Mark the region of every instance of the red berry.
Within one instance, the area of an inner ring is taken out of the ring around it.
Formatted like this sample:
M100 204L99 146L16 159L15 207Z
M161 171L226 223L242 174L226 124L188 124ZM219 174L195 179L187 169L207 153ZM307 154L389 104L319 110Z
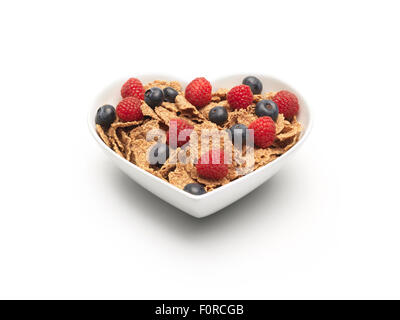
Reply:
M169 123L169 129L167 133L167 144L168 144L172 147L179 147L183 145L189 141L190 139L190 134L194 128L193 126L183 119L177 118L175 119L171 119Z
M140 80L135 78L129 78L124 84L121 89L121 94L122 98L131 97L135 97L139 99L144 100L144 89L142 84Z
M204 178L214 180L218 180L224 178L228 173L228 164L225 163L225 155L223 150L211 150L204 154L203 154L196 165L198 175Z
M123 121L135 121L143 119L143 115L141 109L141 107L142 101L134 97L126 97L118 104L116 108L116 112L119 118Z
M284 90L280 91L274 96L272 100L276 103L279 109L279 113L281 113L288 119L292 119L294 115L298 113L299 109L299 105L297 97L292 93L288 91Z
M249 86L245 85L240 85L235 87L234 87L228 92L227 96L227 100L230 106L234 109L239 109L246 108L252 103L253 99L253 95L251 90Z
M261 148L267 148L272 145L275 139L276 131L275 124L273 120L268 116L264 116L259 118L251 123L248 128L254 130L254 144Z
M197 107L201 108L210 103L212 96L212 87L209 81L203 77L195 79L188 84L185 91L185 98L192 104Z

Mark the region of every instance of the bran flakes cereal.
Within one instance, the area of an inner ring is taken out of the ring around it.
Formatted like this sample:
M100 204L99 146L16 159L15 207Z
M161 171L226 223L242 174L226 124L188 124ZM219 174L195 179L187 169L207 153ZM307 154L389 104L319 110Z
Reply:
M159 107L155 107L155 112L159 117L164 124L168 126L170 121L171 120L178 117L176 113L168 110L162 107L163 106L157 106Z
M295 116L294 118L292 121L292 122L285 123L285 125L284 127L278 135L277 133L276 139L279 141L283 141L287 139L295 136L301 132L301 126L297 121Z
M268 92L264 95L264 99L268 100L272 100L276 94L276 92Z
M276 122L276 134L278 135L283 129L285 125L284 122L284 118L283 114L278 114L278 116Z
M148 152L150 149L155 143L156 142L150 142L145 139L138 139L131 142L133 156L134 158L135 164L144 169L150 169L150 164L148 161Z
M199 112L197 108L188 101L186 99L183 95L180 95L176 96L175 104L181 113L182 114L194 119L199 119L203 120L204 116Z
M182 88L179 82L175 81L168 81L160 80L156 80L154 81L149 83L144 86L144 90L146 91L151 88L156 87L163 89L167 87L170 87L174 89L180 93L182 93Z
M211 110L213 108L219 105L217 102L210 102L209 104L200 109L200 111L202 114L204 118L208 120L209 118L209 113Z
M169 172L168 177L170 183L181 189L183 189L184 188L186 184L192 183L196 182L194 181L186 170L184 165L180 163L176 163L176 169L173 171Z
M96 124L96 130L103 142L119 155L141 168L181 189L188 183L199 183L204 185L205 190L209 192L240 177L266 165L279 157L296 144L300 137L302 127L295 117L291 120L285 119L283 114L279 114L276 120L276 138L274 143L271 147L264 149L256 147L250 149L245 146L240 150L235 149L226 130L236 124L243 124L247 126L258 118L255 114L255 104L259 101L265 99L271 100L276 93L272 92L253 96L253 103L245 109L233 110L226 99L229 90L221 88L212 93L211 103L202 108L198 109L186 100L181 85L175 81L168 81L156 80L145 85L144 90L154 87L160 88L171 87L178 91L175 103L164 102L153 110L143 101L141 108L144 119L139 121L124 122L117 118L107 130ZM157 142L165 143L165 134L168 129L170 120L176 118L183 118L194 127L191 137L190 142L181 148L171 149L169 157L162 166L150 165L148 161L148 152ZM198 176L195 163L202 153L201 145L208 146L212 149L225 148L226 154L232 154L232 161L228 166L228 175L220 180L211 180ZM217 125L210 121L208 115L211 109L217 106L224 106L228 112L228 119L223 125ZM148 132L154 129L161 129L162 136L148 136ZM211 136L202 136L202 130L209 129ZM212 132L222 134L219 139L212 139Z
M111 147L111 144L108 137L105 133L102 127L98 124L96 124L96 130L103 142L109 147Z
M257 95L253 95L253 102L256 103L264 99L264 96L260 94L255 94Z
M217 92L212 93L212 96L211 101L215 102L219 102L223 100L226 100L227 92L228 94L229 90L224 88L221 88L216 91Z
M149 131L155 129L160 129L159 122L160 121L155 120L151 120L149 121L145 121L142 125L131 130L129 135L132 140L138 139L140 138L145 139Z
M160 119L156 113L155 113L153 109L144 102L143 102L141 106L141 109L144 117L149 117L156 120L160 120Z
M162 108L163 107L168 110L172 112L175 112L176 114L180 111L179 110L175 103L167 102L163 102L162 104Z
M167 160L161 168L157 171L162 177L166 179L171 171L175 170L176 166L176 164L174 163L170 163L168 158Z
M247 127L254 121L258 118L254 113L250 113L245 109L239 109L241 110L233 111L237 113L236 123L240 123L246 125Z
M120 128L130 127L133 126L137 126L143 123L143 120L138 120L140 121L121 122L115 122L111 124L111 127L115 129Z
M116 145L120 151L122 151L124 150L124 146L120 140L117 134L115 127L111 126L108 131L108 135Z
M109 136L109 141L110 139L112 149L119 155L122 157L124 157L123 153L120 150L117 144L114 139L115 138L113 138Z
M124 130L120 129L121 141L123 143L125 152L125 157L129 162L131 158L131 153L132 151L130 143L131 143L131 139L128 135Z

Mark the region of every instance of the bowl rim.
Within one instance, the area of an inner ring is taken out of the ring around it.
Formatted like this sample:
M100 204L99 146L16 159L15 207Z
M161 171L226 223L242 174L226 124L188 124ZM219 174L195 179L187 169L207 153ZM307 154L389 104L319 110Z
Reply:
M163 180L141 168L120 156L105 144L97 134L95 122L93 118L93 110L96 106L94 103L88 110L87 120L88 128L96 142L109 154L130 166L136 170L138 170L157 183L161 183L176 191L186 197L193 200L204 200L211 196L214 196L228 188L236 185L240 183L245 183L246 179L250 179L253 175L258 174L267 169L272 165L287 157L300 147L308 137L313 126L313 119L312 112L310 107L302 95L285 81L267 74L253 73L241 73L216 78L208 81L212 82L215 81L230 77L244 77L250 74L256 76L265 77L282 83L298 97L303 101L303 105L300 107L305 107L308 112L308 125L297 143L287 151L276 159L246 175L239 178L202 195L194 195L182 190L170 183ZM147 78L151 76L158 77L158 79L172 79L177 78L166 74L158 74L148 73L137 76L139 79L145 77ZM117 82L123 82L125 78L120 80L116 80L109 84L109 86ZM179 81L185 86L186 86L186 81ZM105 86L102 91L106 90Z

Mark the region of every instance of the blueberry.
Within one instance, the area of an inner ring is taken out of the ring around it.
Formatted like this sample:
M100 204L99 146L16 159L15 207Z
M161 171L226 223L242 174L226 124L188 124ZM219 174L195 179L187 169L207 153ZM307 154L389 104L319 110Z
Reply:
M178 94L178 92L174 89L171 87L167 87L163 89L164 99L164 101L174 103L175 101L175 99Z
M263 86L260 80L257 78L253 76L249 76L245 78L244 78L242 82L242 84L247 85L250 87L253 94L259 94L262 92Z
M245 125L241 124L234 124L230 129L230 136L232 140L233 143L235 143L235 139L237 142L240 138L241 136L242 145L246 144L246 138L248 135L248 129Z
M194 183L190 183L185 186L183 190L189 193L196 195L201 195L206 193L206 192L203 185L202 184Z
M217 107L212 108L209 113L209 120L213 122L213 123L220 124L224 123L228 118L228 113L226 109L224 107L220 106L215 106Z
M145 97L144 99L147 104L152 108L154 108L157 106L161 105L164 99L163 91L160 88L155 87L148 89L145 93Z
M260 100L256 105L255 112L258 117L268 116L272 118L275 122L277 118L279 113L279 110L275 102L271 100Z
M156 143L151 149L149 153L149 163L152 165L162 166L166 161L169 157L169 146L163 143Z
M100 125L106 127L110 126L114 121L116 118L115 108L113 106L109 105L104 105L98 109L96 114L95 123Z

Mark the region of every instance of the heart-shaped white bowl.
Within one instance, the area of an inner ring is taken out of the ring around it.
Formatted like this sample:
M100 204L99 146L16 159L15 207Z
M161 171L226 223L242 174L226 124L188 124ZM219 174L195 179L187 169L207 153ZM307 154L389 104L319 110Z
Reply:
M109 104L116 106L121 99L120 92L120 88L126 79L115 82L103 90L95 100L89 112L88 119L89 128L95 140L101 148L121 170L136 182L160 198L183 211L195 217L200 218L205 217L220 210L241 198L265 182L275 174L303 144L310 132L312 120L310 110L306 102L300 94L294 89L285 83L277 79L268 76L254 74L263 82L263 92L268 91L277 91L285 89L296 94L299 100L300 106L300 110L298 118L303 127L303 131L298 142L288 151L275 160L268 164L251 173L203 195L198 196L190 194L164 181L149 173L121 157L103 143L96 131L95 122L95 117L97 109L102 105ZM242 80L246 75L241 74L222 78L211 81L214 91L219 88L229 88L241 84ZM145 75L137 77L144 83L156 80L174 80L179 81L184 87L188 82L167 75Z

